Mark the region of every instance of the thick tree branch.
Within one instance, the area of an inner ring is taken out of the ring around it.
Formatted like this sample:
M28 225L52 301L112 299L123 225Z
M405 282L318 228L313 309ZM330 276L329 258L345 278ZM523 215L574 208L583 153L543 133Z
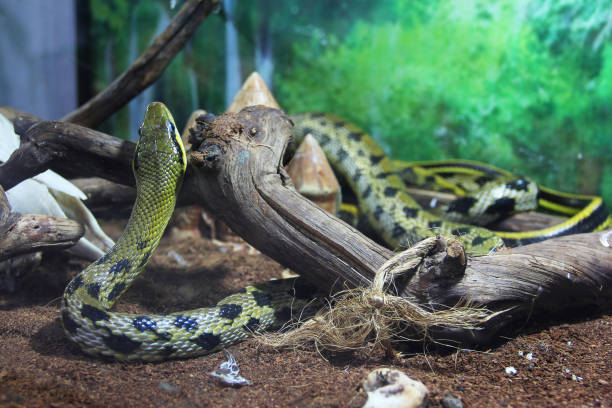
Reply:
M132 142L126 141L71 123L56 121L43 121L35 124L28 129L22 137L26 142L21 145L0 168L0 184L7 190L24 180L50 168L67 177L100 176L124 184L133 185L134 181L131 169L131 163L136 145Z
M265 254L291 268L316 285L326 290L369 284L378 269L393 253L375 244L360 233L307 201L296 192L282 167L286 147L292 135L291 123L281 111L253 106L237 114L223 115L213 122L200 127L202 133L192 138L194 145L182 193L182 201L201 204ZM485 343L500 328L517 319L524 319L533 312L563 309L596 304L610 304L612 296L612 239L603 233L592 233L559 238L482 257L470 258L464 274L446 271L445 266L431 267L438 260L430 259L430 265L396 284L399 294L425 307L451 306L460 300L475 302L499 312L485 329L475 332L452 332L441 330L437 335L442 338ZM0 180L7 176L5 166L11 162L15 166L27 159L69 175L100 176L124 184L132 184L130 164L135 145L73 124L61 122L40 122L25 132L27 149L42 150L34 153L21 152L0 168Z
M175 56L183 47L199 26L218 4L219 0L188 0L172 20L164 32L155 39L152 44L121 76L115 79L108 87L82 106L65 116L62 120L79 124L90 127L95 127L149 86L159 78Z

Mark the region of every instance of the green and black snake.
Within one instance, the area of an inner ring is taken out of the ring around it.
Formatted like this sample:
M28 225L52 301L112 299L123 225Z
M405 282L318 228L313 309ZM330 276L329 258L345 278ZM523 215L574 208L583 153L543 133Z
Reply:
M61 313L66 335L88 354L112 357L119 360L151 361L200 355L217 351L245 338L255 331L284 323L295 308L302 308L311 294L308 288L300 286L295 280L278 280L244 288L213 306L187 311L161 315L131 314L111 311L112 306L143 269L158 243L173 211L186 166L185 152L171 114L162 103L154 102L148 106L141 128L133 164L137 188L137 198L126 228L114 247L106 254L77 275L66 287L62 301ZM297 137L310 133L316 137L333 164L342 171L358 196L361 210L366 212L371 222L391 247L410 244L436 233L456 235L471 253L486 253L503 245L502 237L486 229L450 222L424 211L403 189L404 185L401 175L411 172L393 163L367 134L342 120L325 114L306 114L293 117ZM507 199L518 201L521 192L531 192L530 187L517 183L507 186L501 198L494 194L489 199L507 205ZM468 200L471 205L456 203L454 208L446 208L447 212L468 212L480 199L472 197ZM604 221L596 223L592 229L600 228Z
M75 342L88 354L113 357L119 360L134 360L151 361L200 355L216 351L245 338L256 330L263 330L277 323L286 321L303 290L292 280L279 280L247 287L227 297L214 306L164 315L142 315L110 311L116 301L143 269L158 243L173 211L186 166L185 152L171 114L162 103L154 102L147 107L133 161L133 170L136 178L137 196L129 221L123 233L111 250L76 276L66 287L62 301L61 312L64 329L68 337Z

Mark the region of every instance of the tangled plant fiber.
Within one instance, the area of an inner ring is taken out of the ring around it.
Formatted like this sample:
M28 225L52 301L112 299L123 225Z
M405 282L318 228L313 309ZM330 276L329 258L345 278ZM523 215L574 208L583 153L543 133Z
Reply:
M463 302L453 307L435 311L430 311L406 298L386 293L385 289L392 285L395 277L408 273L415 273L425 264L425 259L451 247L447 242L457 241L438 236L426 239L393 257L380 267L370 287L349 289L334 295L328 306L300 326L284 332L263 335L259 339L265 344L278 347L300 347L312 343L317 350L338 351L350 351L381 346L387 350L391 342L407 332L411 333L409 338L403 336L403 340L424 340L431 339L429 332L432 327L442 327L450 329L476 329L493 315L488 310Z

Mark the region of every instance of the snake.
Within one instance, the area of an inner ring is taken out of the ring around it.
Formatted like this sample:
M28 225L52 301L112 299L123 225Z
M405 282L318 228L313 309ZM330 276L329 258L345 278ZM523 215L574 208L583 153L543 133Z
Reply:
M146 109L132 165L136 182L137 196L127 225L114 246L104 255L75 276L67 286L62 297L61 316L64 330L68 338L79 346L86 354L124 361L155 361L196 356L215 352L250 336L253 332L270 328L287 321L295 308L300 307L300 299L309 299L313 290L293 279L275 280L256 285L247 286L223 299L213 306L167 314L137 314L112 311L112 307L144 268L158 244L173 211L186 167L186 154L172 115L162 102L152 102Z
M187 164L185 150L171 113L162 102L152 102L146 109L132 163L137 195L128 223L114 246L104 255L75 276L65 288L60 309L65 335L86 354L124 361L152 361L199 356L219 351L250 336L254 332L281 326L298 310L302 312L312 299L314 289L294 278L274 280L246 287L208 307L165 314L142 314L113 311L113 306L143 270L158 245L174 209ZM423 166L413 166L394 163L371 137L354 125L328 114L309 113L291 117L295 124L294 133L299 139L309 133L314 135L332 163L345 177L358 196L360 209L367 213L371 223L391 247L407 246L432 234L455 235L472 254L485 254L503 246L505 241L497 234L485 228L447 220L424 210L404 190L407 173L418 173ZM482 208L495 208L495 202L504 198L519 201L517 192L533 192L529 182L506 181L501 192L484 194L482 199L472 197L470 208L488 200L491 204ZM446 208L447 213L470 213L466 207L456 203ZM430 177L443 177L430 169Z

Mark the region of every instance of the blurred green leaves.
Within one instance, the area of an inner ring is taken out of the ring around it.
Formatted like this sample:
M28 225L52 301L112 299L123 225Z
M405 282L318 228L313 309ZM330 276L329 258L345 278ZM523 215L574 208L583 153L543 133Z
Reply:
M540 183L568 191L603 194L609 204L612 198L612 126L609 119L612 115L612 2L608 0L415 0L411 1L327 0L307 3L297 0L263 0L237 3L235 20L239 33L239 51L244 78L256 67L255 54L261 44L271 44L274 70L272 87L282 107L289 112L319 110L337 114L359 125L379 140L393 157L409 160L467 158L488 162L537 179ZM185 121L196 100L200 107L218 113L225 109L225 22L222 14L210 16L155 86L154 96L169 104L179 124ZM149 44L162 14L170 16L177 11L169 9L168 1L90 0L96 51L97 90L101 88L128 66L130 40L137 33L139 54ZM127 130L126 112L121 112L114 120L115 135L126 136L134 130Z
M421 6L416 14L403 13L378 21L358 20L342 40L319 55L313 54L308 43L294 43L292 51L294 61L292 69L278 72L275 83L279 102L290 111L323 110L345 117L372 133L395 158L418 160L458 157L484 161L534 177L542 183L570 191L602 192L603 166L585 166L584 161L603 163L612 157L612 127L608 121L612 88L612 47L609 43L612 17L612 3L600 1L516 1L440 0L426 10Z

